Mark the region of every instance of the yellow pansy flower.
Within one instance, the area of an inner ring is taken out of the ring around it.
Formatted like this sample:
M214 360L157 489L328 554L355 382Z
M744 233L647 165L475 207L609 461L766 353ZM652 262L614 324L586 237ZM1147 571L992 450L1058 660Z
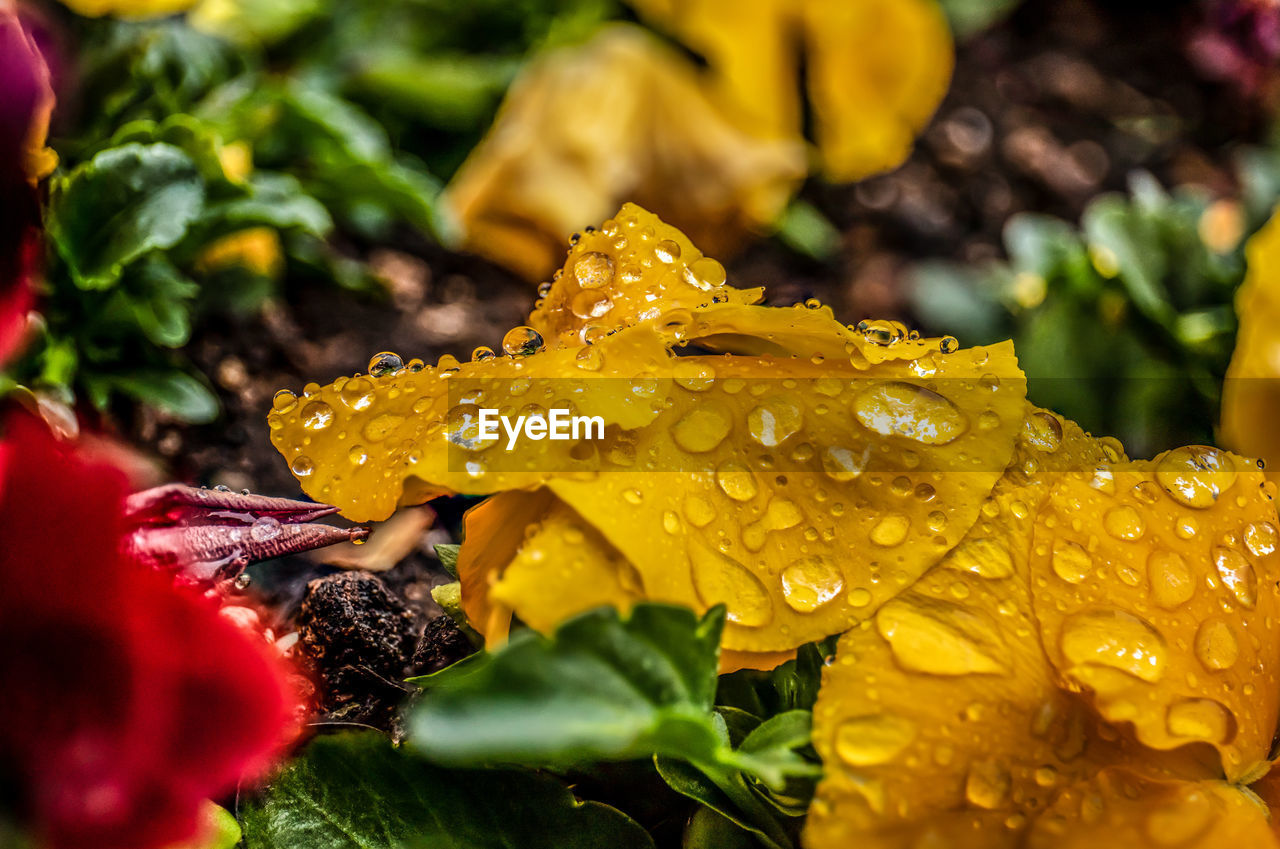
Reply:
M279 396L270 419L274 441L309 494L360 520L384 518L397 507L446 493L500 494L471 513L459 562L464 606L478 627L499 638L512 613L542 629L597 604L654 598L704 609L721 602L729 607L725 647L773 664L800 644L851 628L907 587L960 541L1007 464L1026 410L1023 379L1008 344L959 351L952 340L916 340L887 322L854 329L839 324L827 308L754 306L760 292L730 287L719 264L703 256L680 232L630 203L601 227L583 235L525 325L507 334L504 357L485 350L469 363L445 357L434 368L420 363ZM482 406L535 412L564 407L604 422L602 440L524 441L510 450L478 432Z

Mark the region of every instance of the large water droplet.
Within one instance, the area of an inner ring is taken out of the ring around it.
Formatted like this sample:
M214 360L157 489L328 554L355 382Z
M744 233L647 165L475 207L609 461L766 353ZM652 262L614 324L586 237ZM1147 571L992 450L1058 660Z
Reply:
M965 418L952 402L941 395L926 388L903 382L887 382L875 385L859 393L854 400L853 409L858 421L871 431L888 436L900 436L929 445L943 445L955 440L968 429Z
M394 373L405 366L402 359L397 353L385 351L376 354L369 360L367 371L371 377L380 377Z
M762 627L773 618L772 602L760 580L742 564L726 555L707 547L695 539L691 539L687 547L693 583L699 598L705 605L725 604L727 611L727 621L743 627Z
M1130 541L1140 539L1145 532L1146 526L1141 514L1134 507L1127 505L1121 505L1108 510L1103 519L1103 525L1107 532L1116 539Z
M544 344L541 334L529 326L518 326L505 333L502 342L502 348L507 355L514 357L522 357L531 355L541 350Z
M1025 442L1042 451L1049 452L1055 451L1060 445L1063 437L1063 429L1061 421L1052 413L1037 411L1025 419L1022 434Z
M672 428L672 436L677 445L686 451L693 453L705 453L713 450L721 444L732 428L732 413L727 407L716 402L712 402L692 407Z
M298 455L292 462L290 466L291 470L296 477L305 477L311 475L314 471L314 463L310 457L306 455Z
M855 479L862 474L866 466L870 453L869 448L857 453L848 448L839 446L827 446L821 450L820 461L823 469L827 476L838 482L847 482Z
M1176 552L1159 549L1150 554L1147 561L1148 576L1152 597L1156 604L1165 609L1177 608L1191 599L1195 591L1195 581L1190 569L1184 558Z
M709 500L697 495L691 494L686 497L684 505L684 513L690 524L697 528L706 527L717 515L715 508Z
M446 437L447 441L469 452L483 451L497 443L498 439L482 439L480 435L480 407L474 404L458 404L451 408L446 417Z
M615 266L612 258L602 252L590 251L581 255L574 265L573 270L574 278L582 289L598 289L613 284Z
M1071 664L1101 666L1118 670L1150 683L1158 681L1163 675L1166 662L1166 643L1158 632L1145 620L1121 610L1100 609L1078 613L1067 620L1063 627L1060 643L1063 654Z
M263 516L256 519L250 528L250 537L257 542L264 542L269 541L277 537L281 532L281 524L279 520L273 517L267 516Z
M360 411L369 407L374 399L373 386L372 382L363 377L353 377L344 384L339 393L340 400L352 410Z
M1223 583L1239 603L1250 610L1255 606L1257 598L1257 577L1253 567L1243 555L1233 549L1222 547L1218 547L1213 550L1212 556L1217 572Z
M275 393L272 404L274 412L281 413L289 413L296 405L298 400L296 395L291 390L283 389Z
M1202 665L1210 671L1218 671L1230 668L1236 663L1239 653L1238 641L1231 625L1220 619L1210 619L1202 623L1198 629L1195 641L1195 652Z
M1055 540L1053 547L1051 562L1054 573L1063 580L1069 583L1076 584L1088 577L1093 568L1093 562L1091 556L1080 546L1073 542L1065 540Z
M766 447L776 447L798 431L802 424L803 419L801 409L796 403L784 398L774 398L752 409L748 416L748 432L755 441Z
M715 259L708 257L702 257L686 269L685 280L696 288L705 291L722 286L726 281L727 277L723 265Z
M679 246L676 242L669 240L661 240L654 245L654 256L661 262L665 264L669 264L674 262L681 257L681 250Z
M607 314L613 308L613 302L607 293L601 290L586 289L577 293L571 300L571 312L580 319L586 319L599 318Z
M991 810L1001 807L1009 796L1012 782L1011 775L1008 769L993 759L975 763L970 769L966 778L965 791L966 799L973 805L980 808Z
M1177 501L1187 506L1202 509L1211 507L1219 497L1233 486L1238 476L1234 464L1229 456L1214 448L1202 446L1188 446L1169 451L1157 460L1155 476L1159 484Z
M714 384L715 372L711 365L691 358L680 358L675 364L672 371L673 378L678 385L692 392L700 392L708 389Z
M1256 557L1262 557L1273 553L1277 547L1277 528L1269 522L1247 524L1243 535L1246 548Z
M870 533L870 539L874 544L884 547L893 547L903 542L907 536L910 528L910 520L906 515L891 513L880 518Z
M1169 733L1174 736L1196 739L1219 744L1224 743L1235 736L1235 721L1229 711L1219 702L1209 699L1187 699L1168 706L1166 717L1166 726Z
M754 474L745 464L735 460L730 460L721 464L716 470L716 476L717 482L723 492L733 500L743 502L748 501L755 497L759 490Z
M907 718L884 714L872 714L848 718L837 729L835 743L837 756L846 763L855 767L874 766L890 762L902 752L917 736L916 724Z
M793 562L783 570L781 577L783 599L792 609L802 613L808 613L826 604L837 596L844 587L844 579L839 569L827 559L819 556L811 556Z
M309 403L303 407L301 415L303 428L316 431L326 429L334 421L334 412L331 406L325 401L317 400Z
M387 439L405 420L405 416L389 413L382 413L375 417L365 424L362 431L365 439L371 442L377 442Z
M1006 665L1002 657L1007 653L992 624L982 615L967 607L930 599L913 600L901 597L882 606L875 616L877 630L889 644L896 661L905 669L939 675L959 675L977 673L1005 673Z

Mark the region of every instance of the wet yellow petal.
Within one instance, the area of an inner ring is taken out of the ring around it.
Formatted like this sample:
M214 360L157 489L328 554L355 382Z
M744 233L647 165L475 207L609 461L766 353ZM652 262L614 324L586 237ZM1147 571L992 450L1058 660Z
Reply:
M1236 294L1236 312L1240 321L1235 350L1224 381L1221 415L1222 444L1244 455L1263 458L1269 465L1268 473L1275 481L1280 473L1280 432L1274 425L1280 418L1280 336L1276 331L1280 318L1280 215L1271 219L1246 245L1247 272L1245 281Z
M1252 463L1215 449L1191 447L1173 450L1151 461L1115 464L1063 476L1037 519L1030 561L1034 604L1046 653L1066 684L1090 696L1102 716L1114 723L1132 723L1139 739L1152 748L1167 749L1195 742L1212 744L1221 752L1226 777L1235 779L1254 770L1268 755L1280 705L1277 671L1280 661L1279 600L1274 576L1280 568L1280 535L1272 496L1274 489Z
M1061 793L1048 810L1041 814L1030 830L1025 844L1028 849L1097 849L1101 847L1124 847L1128 849L1166 849L1171 846L1186 849L1216 849L1234 847L1266 849L1280 846L1269 825L1267 808L1253 793L1220 781L1185 781L1150 779L1123 769L1107 769L1090 780L1071 787Z
M1055 415L1027 407L1014 456L974 524L957 547L906 592L883 607L874 618L841 638L835 663L826 670L814 714L814 742L826 769L808 820L805 844L812 849L857 845L869 847L914 846L936 834L969 836L972 846L1012 845L1031 814L1045 806L1060 783L1089 772L1103 750L1109 755L1115 744L1100 738L1087 705L1059 689L1035 636L1027 559L1035 513L1057 475L1066 469L1106 460L1105 447Z
M579 346L602 338L604 334L643 322L670 324L672 334L691 320L689 311L716 301L741 304L758 302L762 293L759 289L739 290L727 284L724 267L717 261L703 255L683 233L637 205L626 202L613 218L581 235L549 289L529 318L529 323L553 345Z
M773 223L806 170L801 140L755 135L712 101L691 63L639 28L620 24L607 27L586 43L553 50L531 64L512 87L489 134L472 153L447 190L444 201L462 235L462 244L535 280L544 278L558 263L568 236L590 223L602 221L628 198L653 208L711 250L721 254L740 243L747 232Z

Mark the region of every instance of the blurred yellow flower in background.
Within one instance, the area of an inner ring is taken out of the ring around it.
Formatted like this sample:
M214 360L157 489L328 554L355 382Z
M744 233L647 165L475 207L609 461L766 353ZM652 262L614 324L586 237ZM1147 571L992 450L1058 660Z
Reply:
M91 17L112 16L133 19L141 19L168 16L188 10L200 0L62 0L63 4L78 14Z
M670 33L708 60L703 70L638 27L619 24L604 28L585 44L555 49L533 63L513 85L493 126L453 180L444 197L460 245L538 280L554 269L562 242L586 222L600 220L626 199L655 210L715 254L724 255L774 224L807 171L799 68L803 59L822 173L832 180L853 180L896 167L909 155L913 141L945 94L953 64L953 46L945 18L934 0L790 0L742 5L713 0L680 3L640 0L634 4L645 20Z
M1274 481L1280 470L1280 432L1275 425L1280 419L1280 322L1280 217L1274 217L1252 237L1246 247L1247 271L1245 281L1236 294L1236 310L1239 326L1235 350L1224 381L1221 416L1221 437L1224 444L1243 453L1262 458L1269 464L1268 473Z

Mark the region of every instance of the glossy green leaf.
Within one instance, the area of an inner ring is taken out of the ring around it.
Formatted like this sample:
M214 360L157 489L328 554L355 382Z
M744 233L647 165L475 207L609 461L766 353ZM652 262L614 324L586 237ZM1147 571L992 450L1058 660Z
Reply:
M118 282L125 266L153 250L176 246L203 209L205 197L204 184L197 166L184 151L165 143L146 145L132 143L103 152L52 184L47 229L75 284L84 289L103 289Z
M163 411L182 421L195 424L206 423L216 419L220 409L219 402L211 390L194 377L179 371L141 370L123 374L103 376L102 380L107 386Z
M514 849L651 849L652 841L642 828L616 809L596 803L579 801L559 782L547 776L509 770L459 770L432 766L394 747L381 735L370 731L319 737L257 797L249 800L241 809L246 849Z

